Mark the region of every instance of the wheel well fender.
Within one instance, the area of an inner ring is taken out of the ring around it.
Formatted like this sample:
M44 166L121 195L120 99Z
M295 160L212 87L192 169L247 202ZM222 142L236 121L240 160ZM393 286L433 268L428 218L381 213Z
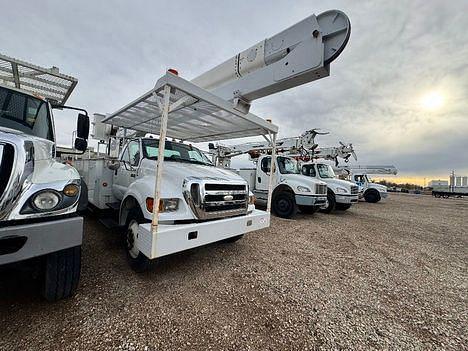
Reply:
M288 192L293 194L294 196L295 194L295 193L291 187L287 185L283 184L279 184L273 191L272 194L272 198L273 198L278 194L284 192Z
M127 196L122 202L120 207L119 220L119 224L123 226L124 224L125 226L128 216L128 215L132 209L137 209L141 211L141 213L143 213L138 201L135 197L131 196Z

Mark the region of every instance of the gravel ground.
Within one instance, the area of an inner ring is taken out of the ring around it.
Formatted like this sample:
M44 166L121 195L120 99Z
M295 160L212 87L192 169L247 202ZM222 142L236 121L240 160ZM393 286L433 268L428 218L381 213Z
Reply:
M94 219L87 218L83 258L82 279L77 296L54 304L47 304L37 296L32 283L22 272L8 271L3 273L0 282L0 350L11 350L120 349L129 350L225 350L388 349L466 349L468 342L467 327L468 200L436 199L426 196L394 195L385 202L376 204L360 203L347 212L332 215L316 214L312 216L300 215L294 220L273 219L269 229L247 235L243 240L233 244L216 244L168 257L155 264L149 272L135 275L129 268L117 236L104 228Z

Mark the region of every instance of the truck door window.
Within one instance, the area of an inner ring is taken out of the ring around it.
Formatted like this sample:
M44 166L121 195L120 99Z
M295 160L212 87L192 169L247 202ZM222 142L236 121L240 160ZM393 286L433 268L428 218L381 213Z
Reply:
M316 177L316 173L315 168L313 165L305 165L304 167L303 165L302 172L303 174L312 177Z
M0 87L0 126L6 127L12 129L18 130L24 133L53 141L53 133L51 120L47 103L40 99L15 91Z
M271 157L266 157L262 159L261 164L261 170L265 173L269 173L271 168Z
M300 174L299 169L296 161L293 159L279 156L277 159L278 167L280 171L280 173L285 174Z
M138 166L140 159L141 155L140 151L139 142L137 141L131 141L128 145L127 149L128 149L129 162L131 166Z

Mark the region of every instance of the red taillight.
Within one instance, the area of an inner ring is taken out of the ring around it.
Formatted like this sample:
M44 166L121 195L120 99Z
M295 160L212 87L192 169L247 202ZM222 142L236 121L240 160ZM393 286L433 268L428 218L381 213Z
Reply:
M172 68L168 69L168 72L173 74L177 76L179 75L178 71L175 69Z

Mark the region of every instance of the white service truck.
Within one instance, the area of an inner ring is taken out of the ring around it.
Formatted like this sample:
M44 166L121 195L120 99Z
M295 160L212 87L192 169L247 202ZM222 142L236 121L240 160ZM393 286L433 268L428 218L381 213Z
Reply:
M359 187L350 181L339 179L334 172L332 166L326 163L317 160L325 160L334 161L337 166L340 158L347 162L352 155L356 160L357 158L352 144L347 144L340 142L340 145L335 147L323 147L315 146L311 148L303 147L298 157L302 160L311 160L314 162L302 162L300 167L302 174L324 181L327 185L327 207L320 211L330 213L335 210L348 210L354 204L358 202L359 194Z
M297 142L292 138L276 140L276 150L277 154L274 170L274 180L272 198L272 209L274 214L282 218L292 218L298 210L304 213L311 214L322 208L327 208L327 184L319 179L307 177L301 174L297 159L281 155L287 149L297 149ZM269 184L267 179L270 175L272 158L271 154L271 146L266 142L255 142L229 146L209 144L209 152L212 156L213 162L219 167L231 169L231 158L247 153L255 168L241 168L235 171L247 181L258 202L265 203Z
M42 294L48 300L53 301L70 296L77 288L80 276L83 221L78 212L86 207L87 192L83 190L79 173L72 166L56 161L56 130L54 126L53 108L69 108L81 111L78 117L77 136L74 149L82 151L87 147L89 120L85 110L63 106L78 82L75 78L61 74L56 67L47 69L5 56L0 54L0 266L12 265L36 257L42 281Z
M83 159L80 168L84 178L94 179L95 184L90 184L90 202L94 204L97 195L109 196L109 207L118 208L120 225L126 226L127 251L132 267L136 270L146 270L151 259L221 240L237 240L245 233L269 226L271 202L275 171L264 179L268 183L266 212L254 209L248 184L243 178L231 171L214 167L191 143L214 141L254 136L264 136L272 150L271 158L275 159L276 126L248 112L253 100L310 82L328 76L330 63L342 52L350 36L350 24L346 14L333 9L317 16L312 15L272 37L265 39L189 82L179 77L175 70L169 70L156 84L154 88L100 121L109 124L109 134L105 138L118 140L112 132L116 126L124 130L122 151L116 161L111 158L112 140L107 141L107 151L102 160ZM158 134L158 138L129 138L131 132ZM85 172L94 172L91 177Z
M337 178L331 165L320 162L314 162L312 163L308 162L301 165L300 164L301 174L320 180L326 183L327 187L327 206L320 210L325 213L330 213L335 210L346 211L354 204L358 202L359 192L358 186L351 182Z
M362 198L367 202L372 203L376 203L388 197L388 190L386 186L372 182L368 175L370 174L387 175L396 175L398 172L396 167L392 165L386 165L382 166L378 165L341 165L334 168L338 174L357 185L359 189L360 198Z

